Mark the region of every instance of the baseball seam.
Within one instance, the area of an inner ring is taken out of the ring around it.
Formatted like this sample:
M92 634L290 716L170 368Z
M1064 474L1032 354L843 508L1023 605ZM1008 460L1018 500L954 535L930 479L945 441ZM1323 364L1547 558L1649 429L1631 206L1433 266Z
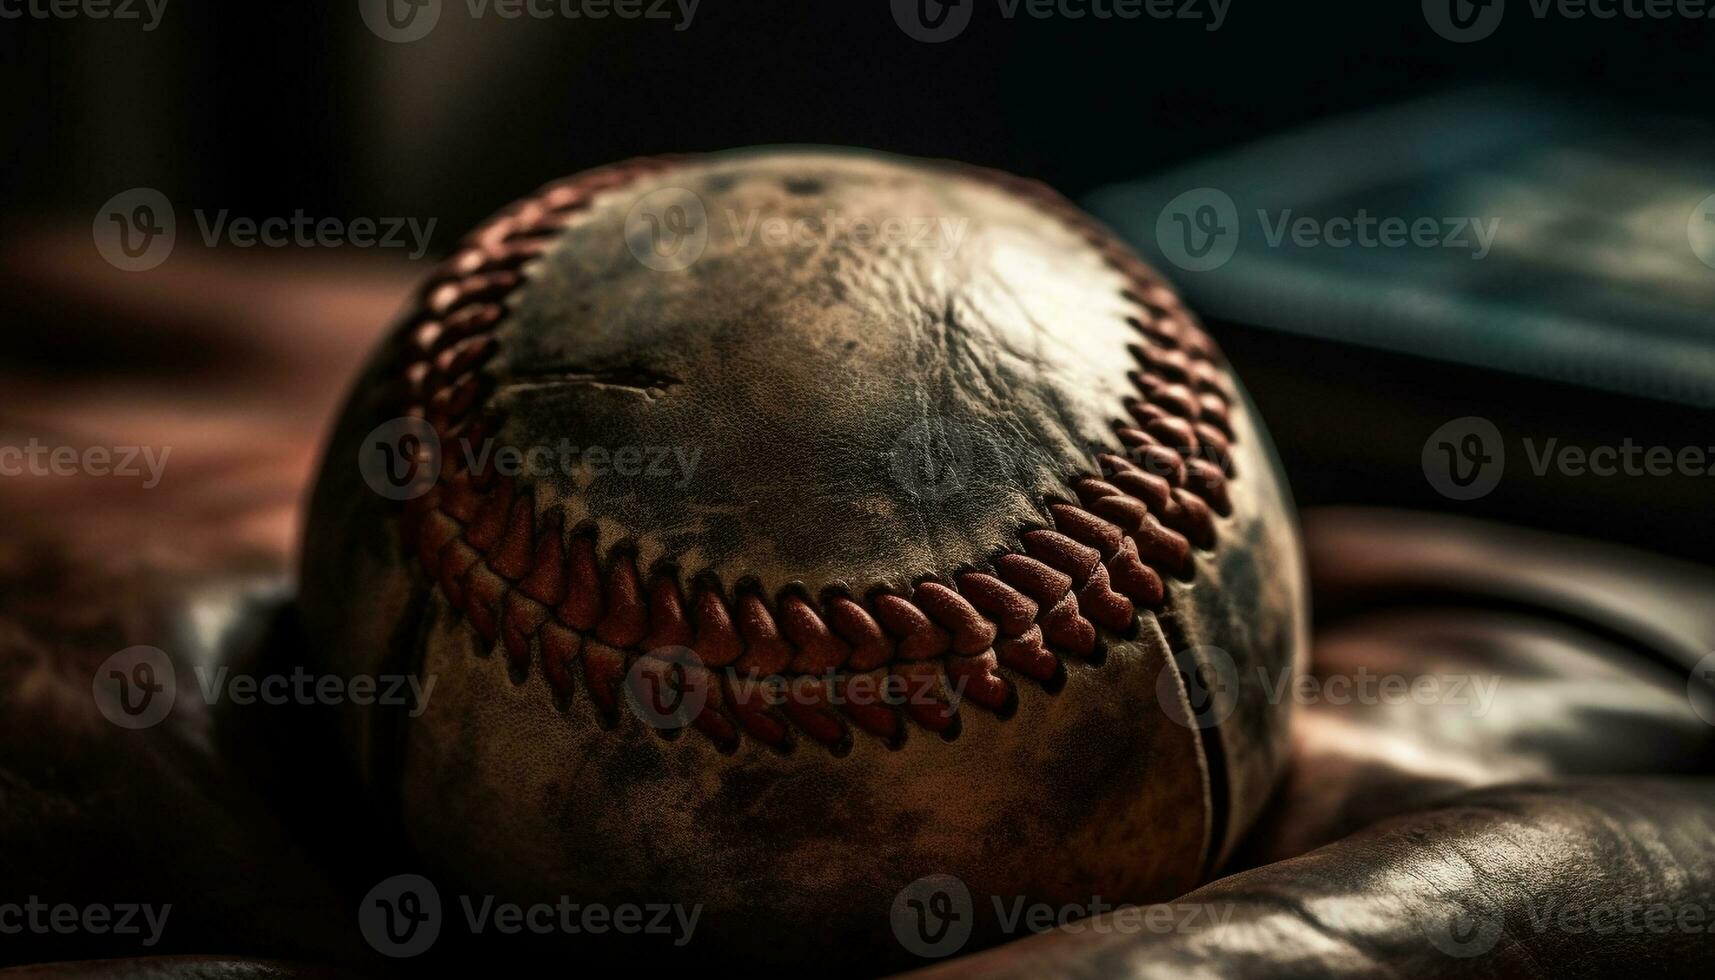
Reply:
M958 705L964 699L1007 718L1017 701L1007 669L1055 692L1064 680L1064 657L1099 663L1104 651L1099 631L1129 636L1140 610L1158 611L1166 598L1163 577L1191 578L1193 548L1215 548L1217 515L1230 515L1231 396L1219 370L1220 354L1165 285L1108 232L1044 185L998 172L961 168L1039 207L1076 232L1125 280L1137 369L1128 373L1135 389L1112 428L1124 451L1097 456L1102 472L1072 479L1069 497L1042 501L1046 525L1020 531L1019 544L979 567L916 583L908 595L786 592L773 602L747 589L730 596L712 576L699 576L688 593L671 566L642 575L633 551L616 547L603 561L587 528L565 529L557 511L537 515L532 487L444 453L440 478L428 492L406 503L400 542L491 650L497 638L519 680L535 660L563 708L569 705L580 671L595 707L609 727L619 722L622 683L639 659L661 678L700 684L708 699L691 723L724 752L736 751L744 734L784 752L798 732L842 755L851 749L853 726L898 747L910 722L950 739L960 732ZM503 211L472 233L420 291L418 306L395 337L405 415L425 418L445 445L460 438L476 442L498 430L499 418L482 406L497 379L485 373L509 299L526 284L525 268L600 194L677 165L671 157L628 161L557 182ZM758 684L777 676L793 680L794 696L776 705L758 695Z

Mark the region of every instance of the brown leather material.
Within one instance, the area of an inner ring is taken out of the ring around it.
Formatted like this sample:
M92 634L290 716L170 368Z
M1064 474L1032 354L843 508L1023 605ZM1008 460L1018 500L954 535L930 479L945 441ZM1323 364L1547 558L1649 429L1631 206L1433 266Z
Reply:
M1666 671L1625 647L1552 619L1516 612L1430 606L1377 612L1344 621L1319 633L1311 673L1334 695L1296 706L1291 763L1279 794L1239 853L1245 866L1292 858L1383 819L1439 804L1459 793L1508 783L1618 774L1702 774L1715 767L1715 728L1699 717L1687 696L1686 677ZM1377 696L1384 676L1434 686L1435 696ZM1330 677L1354 683L1352 687L1328 687ZM1362 679L1369 678L1368 697L1357 694Z
M365 950L335 869L347 866L294 819L299 806L317 809L349 840L357 829L323 804L340 768L278 709L205 701L196 669L255 674L264 636L289 598L295 518L315 456L313 425L335 407L339 393L328 371L357 363L354 339L374 336L372 324L408 285L395 268L189 251L149 276L128 277L91 256L86 232L60 239L10 240L0 270L0 288L40 305L46 350L14 352L4 366L6 397L0 416L9 446L30 436L72 448L139 446L167 452L157 486L120 475L25 473L0 478L0 712L0 905L38 900L50 906L172 905L152 946L146 921L133 914L133 933L25 930L0 936L0 964L216 951L325 960L350 959ZM170 714L154 727L128 731L104 717L91 693L106 658L138 644L158 647L175 666L177 696Z
M0 962L240 946L260 952L350 956L360 945L331 910L340 903L330 875L308 859L308 849L274 810L264 787L286 764L256 775L247 756L264 740L230 709L196 702L196 668L250 669L197 638L234 627L245 642L267 619L254 610L268 601L267 588L245 587L238 574L215 585L163 589L149 574L94 575L27 563L0 569L0 587L8 596L0 608L0 748L0 873L7 905L36 899L50 907L123 906L128 929L108 932L39 929L39 923L6 923L24 931L6 937ZM177 698L170 716L156 727L133 731L119 727L99 714L90 690L109 656L141 642L172 651ZM145 920L144 907L157 911L155 923Z
M1311 514L1317 526L1312 553L1318 611L1331 618L1351 609L1436 600L1537 611L1616 637L1674 669L1686 671L1715 649L1715 608L1708 600L1715 591L1715 570L1633 548L1449 515L1373 508L1326 508Z
M1706 779L1616 778L1491 788L1459 795L1426 809L1389 820L1307 855L1227 877L1155 909L1116 912L914 974L923 977L1107 978L1189 976L1353 977L1707 977L1715 897L1715 784Z
M330 446L305 535L304 608L317 664L342 674L412 670L438 681L420 719L353 713L344 722L359 765L430 865L468 887L521 897L702 902L708 944L742 957L781 959L842 943L888 958L890 904L900 888L929 873L955 873L977 894L1168 896L1194 884L1258 811L1283 759L1286 717L1247 684L1228 723L1198 731L1171 654L1218 645L1242 664L1289 672L1305 655L1302 576L1295 529L1265 437L1218 354L1154 273L1047 191L970 170L847 153L763 151L617 168L553 186L483 228L434 280L361 380ZM471 431L505 446L687 447L700 462L684 483L555 474L515 481L446 461ZM898 722L835 709L746 713L740 681L752 672L805 676L830 668L837 687L876 667L939 689L971 681L965 701L893 710ZM684 737L665 739L625 713L616 682L659 644L690 647L719 698ZM373 427L415 409L434 426L443 448L441 481L417 502L398 506L366 488L353 462ZM683 271L648 269L628 244L639 202L669 187L691 190L706 212L707 249ZM955 249L743 240L744 222L832 217L961 228ZM912 476L924 446L952 464L955 486L926 486Z

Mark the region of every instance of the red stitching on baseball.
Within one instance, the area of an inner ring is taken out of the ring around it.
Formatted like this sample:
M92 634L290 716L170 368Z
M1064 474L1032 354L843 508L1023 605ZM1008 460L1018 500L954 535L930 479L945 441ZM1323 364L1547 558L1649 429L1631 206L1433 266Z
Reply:
M774 603L748 589L730 597L707 577L685 584L667 567L644 579L630 550L617 549L602 560L589 533L565 530L558 512L537 513L533 489L485 470L470 472L449 452L435 488L406 504L401 542L485 643L500 645L517 677L535 660L562 707L574 696L579 675L605 724L619 722L619 684L640 656L646 670L664 675L671 651L690 649L697 662L673 661L708 697L693 726L723 751L735 751L744 734L784 751L798 733L843 755L852 745L851 726L896 747L906 735L902 718L950 739L960 731L958 708L946 691L962 685L962 698L1005 717L1017 701L1009 672L1057 691L1066 655L1091 661L1101 653L1097 630L1128 634L1140 610L1157 610L1165 600L1164 577L1190 578L1193 550L1217 545L1216 518L1231 515L1231 399L1216 350L1167 287L1111 235L1046 186L998 172L961 168L1040 207L1072 228L1129 284L1121 295L1132 307L1134 388L1112 426L1126 453L1098 455L1101 471L1072 481L1073 500L1045 500L1046 526L1021 530L1018 546L946 581L924 580L906 595L786 594ZM523 269L599 194L677 165L671 158L633 160L551 184L477 228L421 291L419 310L396 335L407 414L426 418L445 444L460 437L479 443L497 422L479 411L495 382L485 371L508 300L527 283ZM799 687L779 708L758 695L758 686L776 676ZM905 703L882 698L891 683Z

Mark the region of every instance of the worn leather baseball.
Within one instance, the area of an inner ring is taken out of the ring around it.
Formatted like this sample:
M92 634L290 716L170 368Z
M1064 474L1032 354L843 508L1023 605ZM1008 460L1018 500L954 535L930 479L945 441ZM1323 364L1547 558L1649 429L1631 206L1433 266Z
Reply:
M1203 880L1257 813L1283 762L1286 716L1268 692L1303 661L1306 632L1300 542L1262 425L1218 351L1170 288L1107 232L1040 184L972 168L851 152L765 150L624 163L553 184L485 223L430 277L359 381L333 437L310 508L302 577L310 661L339 675L412 673L435 681L424 704L347 708L343 732L377 804L447 890L514 901L671 902L702 906L693 948L741 958L859 968L913 959L901 890L930 875L954 875L973 898L968 950L998 938L992 899L1084 904L1171 898Z

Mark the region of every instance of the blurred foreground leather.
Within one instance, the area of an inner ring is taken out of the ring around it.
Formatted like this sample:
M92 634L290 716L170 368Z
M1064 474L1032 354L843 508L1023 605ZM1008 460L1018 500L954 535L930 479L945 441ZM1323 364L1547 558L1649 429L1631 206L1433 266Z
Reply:
M106 722L90 698L95 667L134 643L165 648L181 671L219 663L243 669L290 639L289 544L313 453L344 382L415 276L408 267L319 264L280 269L280 258L178 255L157 275L128 278L87 259L88 241L73 237L6 254L0 281L28 312L5 342L0 441L173 446L163 482L153 489L97 477L0 478L0 902L173 903L158 945L83 935L0 935L0 965L99 960L23 968L22 975L80 977L314 976L383 970L356 932L358 896L392 867L310 723L288 712L239 711L185 697L163 725L132 732ZM1715 780L1708 775L1715 729L1698 718L1687 695L1688 671L1715 646L1715 578L1708 570L1607 546L1422 514L1353 510L1305 515L1319 623L1314 666L1323 696L1295 711L1295 761L1269 810L1224 877L1165 907L1166 928L1097 931L1098 920L934 966L935 973L1034 976L1331 975L1356 976L1706 976L1715 958ZM1360 674L1481 678L1459 703L1331 701L1329 679ZM1705 910L1701 929L1659 925L1657 910Z
M33 933L0 936L0 966L46 960L209 952L288 957L354 956L361 947L330 862L283 818L282 792L316 764L282 747L298 741L282 713L241 712L191 696L196 665L239 667L264 648L260 641L282 607L302 483L344 379L406 286L389 267L355 273L329 262L299 266L259 257L186 253L151 275L129 277L96 260L85 236L32 240L5 255L0 282L19 308L0 379L9 394L0 412L0 445L149 446L166 453L158 486L123 477L23 475L0 478L0 799L0 903L172 905L158 936ZM100 715L91 692L97 668L108 656L138 643L162 648L174 659L181 693L165 722L143 730L123 730ZM171 975L213 975L201 964L164 966ZM64 975L89 975L95 966L79 966Z

